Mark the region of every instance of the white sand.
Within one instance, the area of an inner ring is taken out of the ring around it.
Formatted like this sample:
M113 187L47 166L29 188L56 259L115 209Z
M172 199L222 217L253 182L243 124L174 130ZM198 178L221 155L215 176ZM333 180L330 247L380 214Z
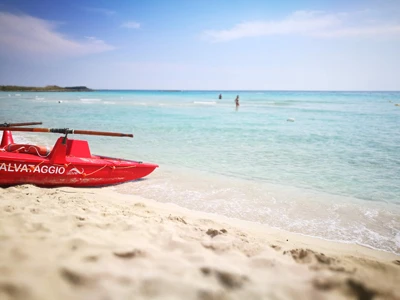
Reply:
M325 241L277 230L258 224L187 210L174 205L163 204L147 199L118 194L108 188L96 189L77 189L69 188L43 189L28 185L0 189L0 299L94 299L198 299L202 300L249 299L400 299L400 256L359 246Z

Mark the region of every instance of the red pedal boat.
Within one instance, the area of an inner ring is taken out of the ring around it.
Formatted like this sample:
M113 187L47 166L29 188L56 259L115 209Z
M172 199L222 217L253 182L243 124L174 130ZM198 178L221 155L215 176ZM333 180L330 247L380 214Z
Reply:
M48 187L56 186L89 187L101 186L117 184L138 179L146 176L153 172L159 165L149 163L95 155L91 154L87 141L66 138L68 134L80 134L134 137L130 134L64 129L34 128L23 128L14 126L42 124L37 122L28 123L0 124L0 131L4 131L0 147L0 186L8 186L22 184L31 184ZM42 132L64 133L65 137L59 137L51 151L41 146L22 144L15 144L12 135L11 131Z

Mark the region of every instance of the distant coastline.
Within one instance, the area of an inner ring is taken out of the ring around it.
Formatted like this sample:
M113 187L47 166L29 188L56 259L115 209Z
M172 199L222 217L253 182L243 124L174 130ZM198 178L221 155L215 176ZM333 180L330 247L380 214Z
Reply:
M88 92L106 92L125 91L148 92L179 92L183 93L188 92L206 92L225 93L258 92L275 92L292 93L296 92L303 93L320 93L318 92L327 93L388 93L386 92L395 93L399 93L400 90L294 90L287 89L289 90L272 89L258 90L248 89L228 90L220 89L222 90L204 89L144 89L140 89L136 88L132 89L123 89L119 88L115 89L102 89L104 88L91 89L84 86L61 87L56 85L50 85L43 87L22 86L10 85L0 85L0 92L83 92L87 91Z
M43 87L18 86L8 85L1 85L0 87L0 91L11 92L89 92L94 90L88 88L85 86L62 87L61 87L54 85L50 85Z

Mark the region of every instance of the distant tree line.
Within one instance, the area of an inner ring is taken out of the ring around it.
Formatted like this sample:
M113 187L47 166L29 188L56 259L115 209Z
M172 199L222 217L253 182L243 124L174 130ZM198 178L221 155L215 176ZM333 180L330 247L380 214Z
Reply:
M0 91L4 91L9 92L7 91L32 92L67 92L80 91L78 92L85 91L94 91L84 86L62 87L56 86L58 85L50 85L43 87L37 87L21 86L5 85L1 85L0 87Z

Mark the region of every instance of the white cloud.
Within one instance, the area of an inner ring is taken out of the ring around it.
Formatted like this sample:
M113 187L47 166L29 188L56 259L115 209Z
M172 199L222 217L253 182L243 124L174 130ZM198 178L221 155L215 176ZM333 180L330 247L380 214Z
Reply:
M121 25L121 27L132 29L139 29L141 26L141 24L137 22L133 21L128 21L130 22L126 22Z
M400 35L400 25L394 25L389 25L367 26L363 27L345 28L334 29L326 32L321 32L313 34L320 37L349 37L354 36L354 37L358 36L360 37L390 35Z
M355 24L348 21L352 19L350 13L344 13L330 14L318 11L298 11L281 20L273 21L259 21L243 22L236 25L233 28L225 30L208 30L203 32L203 36L208 40L215 42L221 42L250 37L255 37L275 35L287 35L291 34L321 37L335 37L358 36L370 36L396 34L400 34L400 25L396 24L391 24L379 22L374 22L373 27L371 24L363 25L367 21L358 20L360 24Z
M0 12L0 52L8 54L13 53L36 55L67 56L77 56L113 50L114 47L94 37L87 38L81 41L72 40L68 38L56 31L56 23L26 15L15 15L8 13Z

